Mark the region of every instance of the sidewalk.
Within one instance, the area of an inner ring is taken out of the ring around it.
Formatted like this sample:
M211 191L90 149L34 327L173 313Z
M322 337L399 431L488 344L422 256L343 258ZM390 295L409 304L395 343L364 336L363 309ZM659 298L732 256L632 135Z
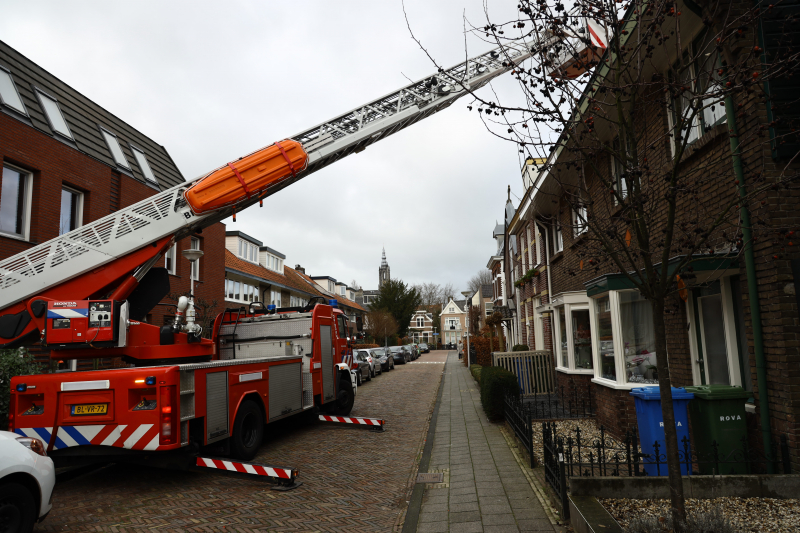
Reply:
M446 363L442 397L437 419L429 472L445 471L445 484L425 487L417 533L452 532L464 533L479 532L502 532L555 531L511 451L498 426L488 421L481 406L478 386L468 370L459 360L456 352L451 352Z

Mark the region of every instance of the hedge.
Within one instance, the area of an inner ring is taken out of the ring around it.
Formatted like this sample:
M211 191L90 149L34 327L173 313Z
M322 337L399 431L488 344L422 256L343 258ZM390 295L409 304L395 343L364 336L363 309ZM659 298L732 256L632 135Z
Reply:
M527 345L523 344L517 344L519 345L515 345L512 349L513 352L522 351L529 351L529 347Z
M10 382L11 378L16 376L37 374L41 372L39 364L36 363L33 356L26 351L22 355L18 349L9 349L5 350L0 350L0 429L5 430L8 426L8 415L10 399Z
M504 396L508 394L518 398L519 396L519 386L516 376L512 373L500 367L492 366L482 369L480 374L481 382L481 402L487 417L491 420L500 420L504 418Z
M382 347L377 344L356 344L355 346L354 344L354 349L364 349L377 348Z
M470 366L470 371L477 382L480 383L480 378L481 374L482 366L477 364L474 364Z

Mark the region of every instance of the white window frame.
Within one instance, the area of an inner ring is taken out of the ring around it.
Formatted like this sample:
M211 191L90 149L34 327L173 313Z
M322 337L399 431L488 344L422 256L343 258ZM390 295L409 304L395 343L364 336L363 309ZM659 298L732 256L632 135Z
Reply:
M159 182L150 165L145 152L141 149L129 143L130 148L146 182L159 188Z
M169 248L165 254L165 260L164 265L170 275L177 275L177 242ZM172 268L169 268L168 259L171 255L172 261ZM227 293L227 286L226 288L226 295Z
M200 258L195 261L190 263L191 267L190 272L190 279L197 281L201 280L199 277L200 273ZM202 250L201 245L200 239L191 236L190 241L190 249ZM197 247L195 249L195 243L197 243Z
M588 211L586 205L580 202L577 206L571 209L573 222L574 238L576 238L584 234L588 231L588 226L587 217Z
M533 252L534 252L535 243L533 239L534 232L531 231L531 227L529 223L526 229L526 233L528 245L527 255L528 261L528 267L531 268L534 263L534 256Z
M594 351L595 349L596 330L591 309L591 301L584 291L583 292L565 293L556 297L561 299L562 303L553 307L553 332L554 346L558 347L556 360L557 366L557 371L570 374L580 374L595 375L595 369L576 368L574 339L572 333L572 311L589 311L589 316L592 353L591 357L593 368L597 363ZM555 319L558 315L560 309L564 310L566 332L568 365L563 367L561 355L561 328L560 319Z
M624 201L628 196L627 182L623 176L625 166L623 164L615 155L620 155L620 148L623 141L618 136L612 143L612 153L610 159L611 174L613 182L612 184L615 192L623 191L620 193ZM616 195L613 195L613 201L614 205L620 205ZM628 156L629 152L626 141L626 146L625 155Z
M53 133L57 134L67 139L74 140L74 138L58 102L58 99L47 93L38 87L34 87L41 108ZM49 101L55 105L55 109L58 111L60 117L63 122L66 129L66 133L57 129L53 122L53 120L45 104L45 100Z
M0 76L7 75L8 79L21 108L17 107L4 98L0 91L0 104L1 104L23 115L28 116L28 114L18 89L17 88L10 70L0 65Z
M66 186L62 186L61 191L67 191L77 196L77 198L75 228L76 229L80 228L83 224L84 193L73 188ZM61 229L59 226L59 236L73 230L69 230L61 234ZM59 225L60 227L61 214L59 216Z
M22 232L19 234L0 231L0 235L10 238L25 241L29 241L30 235L30 228L32 200L33 176L31 172L7 163L3 162L2 167L10 169L22 175L24 183L22 214L21 228ZM0 173L0 185L2 182L2 176Z
M535 242L534 241L535 248L535 266L539 266L543 264L542 253L542 247L540 246L540 242L542 234L541 229L539 224L534 222L534 228Z
M563 251L563 232L562 228L561 223L557 215L555 216L551 227L553 235L553 253L554 255Z
M101 135L106 143L114 161L116 166L123 168L127 170L131 170L130 163L124 153L122 147L116 134L115 134L104 127L100 126ZM119 151L118 155L122 157L122 161L118 160L118 159L112 144L112 140L115 144Z

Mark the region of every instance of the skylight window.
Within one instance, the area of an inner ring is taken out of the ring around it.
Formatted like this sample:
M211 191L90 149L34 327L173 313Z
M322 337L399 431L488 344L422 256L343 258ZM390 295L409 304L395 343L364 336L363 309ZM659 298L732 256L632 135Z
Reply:
M13 109L23 114L27 114L18 92L11 76L9 72L2 68L0 68L0 102Z
M72 135L60 109L57 101L52 97L38 90L36 92L43 109L52 129L56 132L68 138L72 139Z
M130 166L120 146L116 135L102 128L100 130L107 144L116 164L126 169L130 169Z
M132 146L132 150L137 163L141 170L144 176L147 181L158 186L158 182L155 176L150 167L144 152Z

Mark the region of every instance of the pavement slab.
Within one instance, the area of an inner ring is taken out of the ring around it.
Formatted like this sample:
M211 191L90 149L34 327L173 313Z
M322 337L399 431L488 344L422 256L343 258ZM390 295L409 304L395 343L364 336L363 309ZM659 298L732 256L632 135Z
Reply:
M490 422L482 409L478 387L468 370L457 357L452 351L446 362L442 395L438 408L430 470L450 469L450 486L443 488L426 488L423 496L420 517L433 516L429 512L441 512L443 502L447 503L447 521L420 522L417 533L446 532L468 533L473 532L511 532L530 531L555 532L554 528L548 519L545 511L516 460L498 424Z

